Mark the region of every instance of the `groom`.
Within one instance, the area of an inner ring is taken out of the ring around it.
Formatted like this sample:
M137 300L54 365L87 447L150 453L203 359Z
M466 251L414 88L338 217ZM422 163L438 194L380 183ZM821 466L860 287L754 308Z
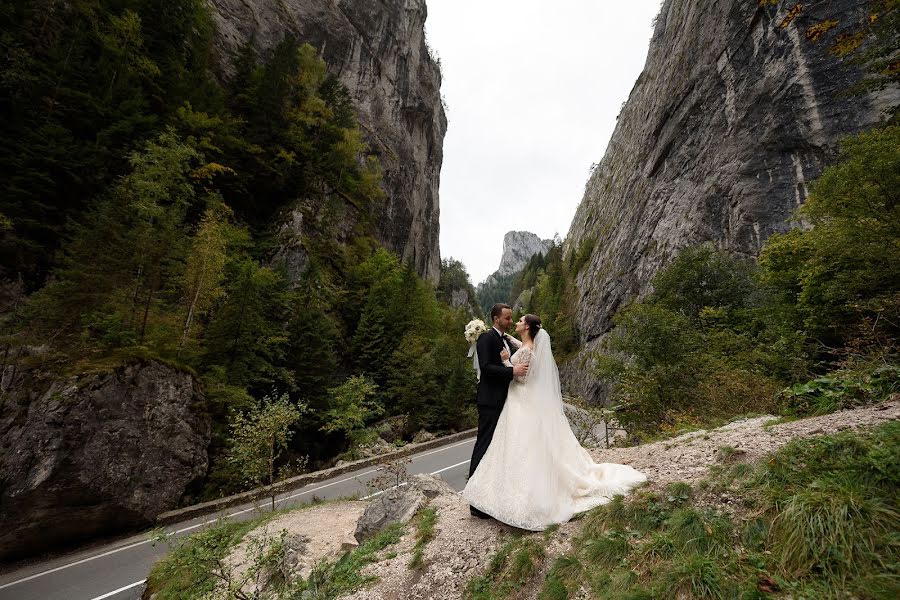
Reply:
M509 305L498 303L491 308L490 316L493 327L481 334L477 341L477 354L481 375L477 389L476 400L479 417L477 437L470 464L469 477L473 474L491 442L499 417L507 397L509 385L515 376L521 376L527 373L527 365L517 365L511 368L503 365L500 354L505 349L512 355L513 351L506 332L512 323L512 311ZM489 518L490 516L474 507L470 507L471 514L480 518Z

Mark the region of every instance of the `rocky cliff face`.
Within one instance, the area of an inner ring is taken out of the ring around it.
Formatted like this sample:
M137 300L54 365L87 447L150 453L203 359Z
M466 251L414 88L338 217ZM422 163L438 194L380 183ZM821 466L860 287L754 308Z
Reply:
M499 269L478 286L479 290L497 281L502 277L512 275L521 271L535 254L545 254L552 245L552 240L541 240L536 234L525 231L510 231L505 234L503 242L503 252Z
M440 270L438 192L443 140L447 123L440 96L440 67L431 57L425 42L424 25L427 12L424 0L285 0L277 3L254 0L209 0L218 32L217 41L226 75L231 71L230 63L239 49L250 42L261 52L273 47L289 33L316 47L332 71L349 90L355 103L361 128L373 152L378 155L384 171L384 184L388 197L375 216L382 243L415 266L420 275L436 283Z
M552 240L542 240L536 235L530 232L522 231L509 231L504 237L503 253L498 271L501 276L521 271L535 254L545 254L552 245Z
M875 125L900 99L896 86L855 96L847 92L864 77L860 66L841 53L869 23L872 2L856 0L802 3L770 1L666 0L660 10L645 66L619 116L617 125L604 157L591 176L566 241L566 254L593 243L592 255L578 275L577 315L583 343L589 351L611 327L610 317L624 302L647 291L649 279L683 248L707 241L745 255L756 255L770 234L787 230L790 213L806 199L808 182L816 178L835 152L838 138ZM597 397L597 389L584 369L571 366L563 371L569 390Z
M78 540L130 528L149 526L158 514L175 507L191 481L207 473L207 449L210 438L210 420L196 406L202 400L192 376L158 363L130 365L102 375L84 375L65 380L47 379L36 373L21 374L13 380L5 376L0 429L0 561L49 550L57 550Z
M552 245L553 240L542 240L536 235L530 232L520 231L511 231L506 233L504 237L503 252L499 268L484 281L477 286L477 297L483 313L489 315L491 307L498 302L511 304L514 310L520 310L523 306L523 297L515 298L511 297L514 285L518 279L520 273L534 255L546 253Z

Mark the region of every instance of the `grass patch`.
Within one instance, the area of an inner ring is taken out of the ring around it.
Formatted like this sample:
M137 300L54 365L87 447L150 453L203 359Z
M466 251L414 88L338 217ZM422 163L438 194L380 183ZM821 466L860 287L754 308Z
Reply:
M700 554L716 556L724 556L729 553L731 545L731 523L724 517L712 511L706 510L700 511L690 506L676 510L664 525L664 529L682 553L691 554Z
M147 579L147 587L157 600L188 600L205 597L213 593L223 580L220 563L248 532L270 519L270 514L260 518L243 522L222 522L185 539L174 548L172 552L154 565Z
M718 457L724 462L729 462L735 455L739 453L737 449L731 446L727 445L723 445L718 448L717 453Z
M222 521L209 528L179 541L168 555L155 564L147 580L147 589L158 600L201 600L223 594L229 598L241 598L240 587L248 579L238 580L223 561L249 532L286 513L302 510L321 504L341 502L347 499L341 498L268 513L253 520L242 522ZM353 591L371 582L376 578L361 576L361 568L378 559L377 553L400 540L404 532L402 524L395 524L334 562L322 562L315 567L308 579L289 581L281 569L285 552L285 532L265 536L251 542L248 554L249 573L253 579L258 572L269 579L268 597L275 599L288 599L329 600Z
M577 557L565 554L558 557L554 562L548 574L541 592L538 596L539 600L562 600L569 597L569 594L578 589L585 575L583 566Z
M862 598L900 597L900 542L897 537L900 525L900 423L891 421L869 434L845 433L792 442L763 465L749 484L757 506L771 522L767 543L777 574L795 579L796 590L824 588L831 590L825 597L856 596Z
M735 598L734 587L734 582L730 581L718 562L711 557L699 554L688 553L675 558L670 569L665 576L666 588L669 596L705 600L723 600Z
M639 490L627 500L622 496L615 496L610 503L597 507L584 516L585 525L580 535L582 539L599 536L607 531L615 529L643 534L656 530L671 515L672 511L688 503L693 493L690 485L680 482L668 485L662 495L652 492Z
M332 600L339 596L351 593L377 580L375 576L364 576L361 572L363 567L378 560L378 552L400 541L404 533L403 524L393 524L373 538L351 551L346 553L334 563L320 562L313 570L308 579L295 582L284 592L283 598L301 598L305 600Z
M620 531L611 531L602 536L589 539L584 544L580 553L585 563L591 567L611 567L620 562L629 553L629 544L625 533Z
M641 560L651 562L658 562L668 560L675 556L677 549L676 542L669 534L660 532L652 532L649 537L640 547L638 552Z
M568 553L558 558L550 569L539 597L545 600L565 600L587 590L591 597L609 600L673 599L761 599L778 597L875 600L900 598L900 425L892 421L868 433L848 432L792 442L757 465L739 463L714 469L706 489L730 490L746 500L747 516L736 519L725 513L698 505L690 486L675 483L660 494L644 491L597 508L584 516L584 526Z
M423 555L425 547L434 538L434 528L437 518L437 510L434 508L426 508L417 515L416 522L416 542L413 551L413 556L410 563L410 568L421 569L424 567Z
M465 597L469 600L498 600L511 597L532 578L544 560L545 555L544 546L534 537L525 537L517 536L504 543L492 558L485 574L471 579L466 588Z

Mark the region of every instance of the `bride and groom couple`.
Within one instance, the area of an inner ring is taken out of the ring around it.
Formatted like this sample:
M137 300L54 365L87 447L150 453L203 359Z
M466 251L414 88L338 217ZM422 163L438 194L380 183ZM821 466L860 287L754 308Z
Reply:
M607 502L615 495L625 493L647 479L645 475L626 465L594 462L574 436L564 412L557 366L552 355L550 338L536 315L525 315L516 324L515 330L521 341L505 334L512 322L511 307L497 303L491 310L492 327L480 335L476 344L480 376L476 397L479 416L478 431L470 465L469 480L461 495L469 502L472 515L482 518L491 518L525 530L540 531L553 524L567 521L574 515Z

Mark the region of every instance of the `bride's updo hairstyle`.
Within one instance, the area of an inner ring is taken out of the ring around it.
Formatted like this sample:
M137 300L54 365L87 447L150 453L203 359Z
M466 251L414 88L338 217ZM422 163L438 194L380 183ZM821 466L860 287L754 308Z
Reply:
M531 314L525 314L524 317L525 322L528 326L529 337L533 340L537 335L541 327L541 319L537 315Z

